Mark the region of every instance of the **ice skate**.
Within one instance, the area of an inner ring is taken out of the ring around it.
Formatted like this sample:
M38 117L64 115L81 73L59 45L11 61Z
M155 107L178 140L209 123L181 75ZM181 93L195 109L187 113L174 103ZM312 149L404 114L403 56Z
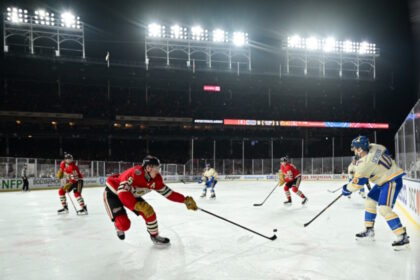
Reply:
M358 233L354 236L356 236L356 240L374 240L374 237L375 235L373 227L368 227L370 228L366 228L366 230L360 233Z
M151 239L154 244L157 245L169 245L170 243L170 239L165 237L162 237L158 235L154 236L151 235Z
M85 205L82 209L77 211L77 215L88 215L87 207Z
M284 206L290 207L292 205L292 201L291 200L288 200L283 202L284 204Z
M68 214L69 213L67 204L66 206L64 206L61 210L60 208L57 212L59 215L64 214Z
M410 244L409 237L405 231L404 233L398 236L396 240L392 243L392 245L394 248L394 250L398 251L403 249L408 248L409 242Z

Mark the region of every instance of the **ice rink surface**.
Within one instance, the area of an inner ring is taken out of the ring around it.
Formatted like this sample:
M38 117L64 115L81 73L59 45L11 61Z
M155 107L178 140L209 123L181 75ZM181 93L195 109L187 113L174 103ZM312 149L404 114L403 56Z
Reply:
M363 230L364 201L357 193L350 199L342 198L305 229L302 225L308 221L339 194L326 191L341 186L342 182L302 182L301 189L310 199L306 207L300 205L301 199L292 193L293 206L287 209L282 205L285 198L283 190L277 189L262 207L254 207L252 203L261 203L274 186L276 182L220 182L216 187L217 200L199 199L202 186L197 184L167 184L173 189L196 199L199 207L218 214L271 237L274 227L278 229L278 240L272 241L262 238L202 212L189 211L183 204L174 203L155 193L150 193L143 197L154 207L157 214L161 235L171 238L171 246L162 249L152 244L142 219L130 213L132 224L124 242L119 240L104 208L102 197L103 188L87 188L82 191L89 210L89 216L76 216L69 201L69 215L59 216L56 212L60 205L57 190L4 193L0 193L0 279L102 279L183 279L413 279L420 279L420 231L395 207L408 231L411 242L410 249L397 252L392 249L391 244L395 237L379 214L376 225L376 240L372 242L355 241L354 234Z

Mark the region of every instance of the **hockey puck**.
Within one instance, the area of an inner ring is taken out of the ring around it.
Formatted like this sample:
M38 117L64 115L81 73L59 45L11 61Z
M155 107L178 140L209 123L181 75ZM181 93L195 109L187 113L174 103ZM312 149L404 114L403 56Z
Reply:
M273 232L277 232L277 229L273 229Z

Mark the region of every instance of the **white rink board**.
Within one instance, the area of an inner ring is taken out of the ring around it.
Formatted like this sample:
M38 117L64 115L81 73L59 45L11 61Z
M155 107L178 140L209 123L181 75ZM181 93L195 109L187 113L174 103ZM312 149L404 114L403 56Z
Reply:
M102 188L87 188L82 191L89 210L89 216L76 216L70 204L70 213L65 216L57 216L56 211L60 206L57 190L33 191L28 193L16 192L0 193L0 279L62 279L66 280L85 279L212 279L414 279L420 279L420 231L402 215L402 222L407 227L411 240L411 249L400 252L392 251L391 244L395 238L382 217L378 216L376 227L376 242L364 243L356 242L353 235L363 229L364 201L355 193L351 199L342 198L309 226L304 229L303 224L308 221L340 193L327 193L345 182L302 182L301 189L310 198L307 207L301 208L299 198L292 194L294 205L288 209L281 206L285 196L281 189L276 190L262 207L254 207L253 203L261 203L277 182L272 181L246 182L224 182L216 184L217 200L200 199L202 184L169 184L173 189L194 197L202 208L220 215L267 235L272 235L273 228L277 228L278 239L274 241L267 240L204 213L188 211L184 205L171 202L156 193L147 194L144 198L153 206L157 213L161 234L170 238L172 245L164 249L154 247L147 234L142 219L129 214L132 224L125 241L119 241L102 203Z
M411 218L418 226L420 229L420 180L415 180L403 178L403 187L398 197L398 201L400 206L405 209L407 213Z

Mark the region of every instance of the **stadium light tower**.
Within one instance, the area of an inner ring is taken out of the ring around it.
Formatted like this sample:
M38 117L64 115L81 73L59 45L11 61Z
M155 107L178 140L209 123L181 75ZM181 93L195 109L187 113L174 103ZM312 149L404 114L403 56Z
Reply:
M333 37L328 37L324 39L319 39L313 36L308 38L304 38L298 35L292 35L283 40L283 48L285 56L286 71L285 75L308 75L322 77L334 77L343 78L345 73L345 78L353 78L357 79L361 78L360 74L363 73L363 78L375 80L376 76L376 59L379 55L379 49L377 49L375 44L372 44L366 41L361 42L357 42L350 40L338 41Z
M56 56L60 56L63 50L66 54L81 53L83 60L85 57L85 48L84 29L83 25L80 21L80 18L69 11L62 11L58 21L53 13L41 8L31 12L27 10L14 7L8 7L3 18L3 34L4 52L7 53L10 51L9 47L22 48L22 41L17 38L22 37L23 41L28 43L29 50L31 54L36 54L36 51L42 49L53 49ZM51 47L51 43L46 43L47 40L54 43L55 47Z
M251 55L248 40L248 34L244 32L236 32L230 33L221 28L214 29L210 32L204 27L197 25L191 27L187 27L176 24L168 27L154 23L152 23L147 26L145 42L145 61L147 70L152 59L157 66L161 60L165 62L166 66L170 66L172 62L184 61L188 68L192 67L193 71L204 64L209 68L213 68L214 64L227 65L227 69L232 69L232 65L236 63L238 74L241 67L245 66L249 72L251 69Z

